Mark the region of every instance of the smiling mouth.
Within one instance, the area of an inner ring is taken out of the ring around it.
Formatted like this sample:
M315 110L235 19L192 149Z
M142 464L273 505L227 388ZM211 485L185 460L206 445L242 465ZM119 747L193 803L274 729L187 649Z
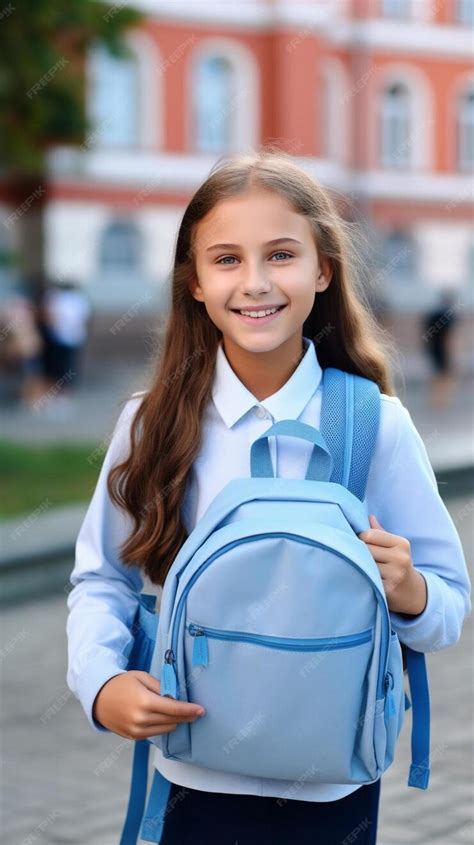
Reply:
M271 316L277 313L285 308L286 304L272 308L248 309L230 309L235 313L244 316L250 317L256 320Z

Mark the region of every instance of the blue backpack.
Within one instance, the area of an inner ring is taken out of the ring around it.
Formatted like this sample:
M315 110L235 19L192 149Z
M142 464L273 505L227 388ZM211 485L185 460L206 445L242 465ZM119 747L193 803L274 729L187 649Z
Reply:
M145 813L147 769L150 744L158 745L164 757L220 771L293 782L304 776L307 782L367 784L379 778L390 765L409 701L404 691L404 670L401 645L392 627L380 572L365 543L357 535L370 527L364 496L380 418L380 392L376 382L333 368L324 368L320 430L296 420L278 421L252 443L250 450L251 477L234 478L220 491L181 548L165 579L159 616L153 612L154 596L141 596L134 647L128 668L142 668L161 680L161 694L203 705L207 713L192 723L182 723L173 731L136 742L128 813L120 845L135 845L137 839L160 842L171 784L156 769ZM412 761L407 785L426 789L429 778L429 694L424 655L404 646L412 703ZM275 479L268 442L270 436L291 436L311 442L313 449L305 479Z

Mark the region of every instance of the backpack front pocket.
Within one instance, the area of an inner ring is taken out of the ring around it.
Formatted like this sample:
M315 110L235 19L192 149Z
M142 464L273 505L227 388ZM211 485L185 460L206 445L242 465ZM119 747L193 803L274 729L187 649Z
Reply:
M191 761L208 768L261 777L328 782L352 782L351 765L365 692L365 681L373 647L373 628L341 636L317 638L290 638L213 628L196 622L186 624L184 652L187 691L188 699L206 707L206 715L190 725Z

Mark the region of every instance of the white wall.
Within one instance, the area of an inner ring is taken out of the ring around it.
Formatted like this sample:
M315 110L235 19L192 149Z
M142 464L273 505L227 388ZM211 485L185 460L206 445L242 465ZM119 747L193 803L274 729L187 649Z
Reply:
M445 285L460 288L467 286L469 282L469 248L472 241L472 230L467 223L436 221L427 221L416 224L413 231L419 245L420 255L420 276L422 281L432 287L439 288Z
M175 240L182 211L177 207L164 208L144 206L128 211L127 218L134 222L141 234L143 247L141 272L132 276L128 274L118 275L112 279L102 278L98 262L101 236L107 225L121 213L105 203L56 201L49 204L46 214L46 270L51 279L72 278L83 284L99 309L122 307L142 302L144 308L151 307L146 293L151 293L153 303L159 305L164 295L164 287L167 283L171 272Z

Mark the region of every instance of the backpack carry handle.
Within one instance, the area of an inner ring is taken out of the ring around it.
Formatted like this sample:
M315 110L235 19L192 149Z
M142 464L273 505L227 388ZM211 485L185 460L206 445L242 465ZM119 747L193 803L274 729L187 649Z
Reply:
M306 480L329 481L333 467L333 459L328 449L325 441L320 431L313 427L297 420L283 420L274 424L251 444L250 455L251 477L274 477L273 468L268 441L268 437L279 435L292 436L313 443L314 447L305 477Z

